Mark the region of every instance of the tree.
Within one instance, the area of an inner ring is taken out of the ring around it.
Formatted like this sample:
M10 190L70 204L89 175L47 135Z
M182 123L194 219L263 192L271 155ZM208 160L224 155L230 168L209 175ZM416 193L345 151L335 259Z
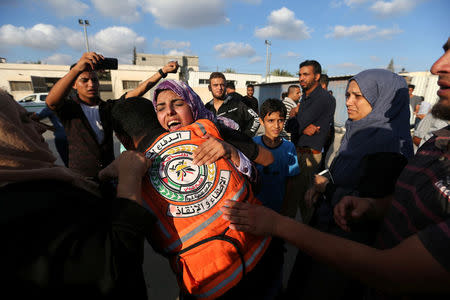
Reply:
M387 67L387 71L388 70L392 72L395 72L395 70L393 58L392 57Z
M134 45L133 52L133 57L132 64L135 65L136 65L137 54L136 53L136 48Z
M285 70L279 69L274 69L270 74L274 76L292 77L294 77L291 73Z
M233 69L231 68L227 68L222 72L225 73L235 73L237 72Z

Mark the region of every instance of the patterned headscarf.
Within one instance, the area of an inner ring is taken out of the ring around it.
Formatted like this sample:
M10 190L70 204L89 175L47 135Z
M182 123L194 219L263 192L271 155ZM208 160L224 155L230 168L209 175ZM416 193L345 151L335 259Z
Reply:
M179 96L188 104L191 109L192 114L194 121L201 119L208 119L215 123L218 121L229 127L233 129L238 129L239 127L236 122L230 119L223 117L217 117L210 111L205 107L202 101L198 95L188 85L183 82L174 80L165 80L157 86L154 92L153 99L153 104L156 110L157 97L161 91L166 90L170 90Z

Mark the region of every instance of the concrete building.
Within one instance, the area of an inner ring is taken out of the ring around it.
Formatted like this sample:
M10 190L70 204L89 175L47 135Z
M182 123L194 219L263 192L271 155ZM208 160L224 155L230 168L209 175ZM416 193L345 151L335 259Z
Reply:
M211 100L211 94L208 89L210 72L199 71L199 60L198 56L178 56L160 55L136 53L136 65L119 65L117 70L110 70L106 71L100 75L100 95L102 99L113 99L118 98L126 92L137 87L139 83L146 79L153 74L170 61L178 61L180 68L177 74L169 74L167 78L185 81L198 93L204 102ZM69 71L69 66L59 65L28 64L0 63L0 87L12 94L16 100L20 99L32 93L47 92L52 88L55 83ZM224 73L228 81L232 81L235 83L237 92L246 95L246 85L260 83L265 80L260 74ZM277 80L293 80L296 78L270 76L269 80L273 82ZM144 96L150 99L152 96L152 90Z

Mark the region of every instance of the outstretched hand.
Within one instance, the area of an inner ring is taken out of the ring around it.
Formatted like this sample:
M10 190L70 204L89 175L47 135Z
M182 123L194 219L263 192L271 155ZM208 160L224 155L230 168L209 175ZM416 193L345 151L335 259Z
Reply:
M277 218L282 216L272 210L261 205L247 203L227 200L224 206L221 207L221 211L224 213L223 218L230 221L229 229L246 232L256 235L270 235L274 234Z
M352 196L344 196L338 203L334 208L334 219L337 225L341 227L345 231L351 231L349 223L356 222L360 221L369 215L374 208L374 199L368 198L364 198Z

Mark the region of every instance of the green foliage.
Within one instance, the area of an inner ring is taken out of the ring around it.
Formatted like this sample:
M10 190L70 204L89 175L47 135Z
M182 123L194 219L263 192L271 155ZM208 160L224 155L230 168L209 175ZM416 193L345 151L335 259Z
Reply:
M231 68L227 68L223 70L223 73L236 73L236 70L235 70Z
M294 77L294 75L293 75L289 72L285 70L279 69L274 69L270 74L274 76L292 77Z
M392 72L395 72L394 62L392 58L391 59L387 67L387 71L388 70Z

